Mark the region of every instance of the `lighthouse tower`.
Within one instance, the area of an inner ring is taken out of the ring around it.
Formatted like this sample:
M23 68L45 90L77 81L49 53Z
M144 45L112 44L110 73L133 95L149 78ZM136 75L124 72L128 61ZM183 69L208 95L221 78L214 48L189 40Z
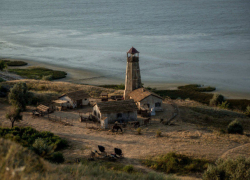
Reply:
M134 90L142 87L141 80L140 70L139 65L139 53L133 46L127 53L127 63L126 72L125 83L124 100L129 99L128 94Z

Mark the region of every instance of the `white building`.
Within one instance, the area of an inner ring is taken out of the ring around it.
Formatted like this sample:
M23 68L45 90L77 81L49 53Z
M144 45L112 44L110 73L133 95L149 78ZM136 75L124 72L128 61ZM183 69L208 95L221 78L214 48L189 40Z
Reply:
M114 123L117 121L127 122L128 121L133 121L137 120L137 107L134 101L135 100L123 100L119 101L115 101L99 102L93 107L93 115L97 117L101 124L102 128L108 128L108 124L110 123Z
M156 111L162 111L162 102L163 98L160 96L144 88L140 88L135 90L134 90L128 94L128 95L130 99L134 99L139 110L150 110L154 109Z
M60 98L58 99L62 101L60 102L65 102L60 105L68 108L73 108L80 107L85 105L89 105L89 96L90 98L89 94L82 90L77 91L71 92L61 95L63 96L58 97Z

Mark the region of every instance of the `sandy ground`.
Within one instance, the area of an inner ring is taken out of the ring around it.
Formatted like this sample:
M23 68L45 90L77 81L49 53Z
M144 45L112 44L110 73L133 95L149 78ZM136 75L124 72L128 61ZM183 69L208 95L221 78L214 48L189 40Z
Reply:
M151 170L141 166L138 160L151 156L163 154L170 152L175 152L198 158L205 158L214 161L220 158L231 157L235 157L238 155L249 156L250 138L244 135L221 135L212 129L205 128L188 123L183 123L179 115L177 116L172 126L167 126L160 123L160 118L168 119L173 116L174 108L169 104L172 102L164 102L164 112L158 112L156 116L152 118L152 124L146 127L142 127L142 134L138 136L136 129L132 128L128 128L124 129L124 133L113 133L107 130L95 130L90 127L97 127L96 125L83 123L78 121L80 111L83 114L88 115L91 110L91 107L75 110L71 110L64 112L57 112L53 114L55 115L68 118L67 121L73 124L73 126L66 126L60 123L49 121L47 117L31 118L31 109L27 112L23 112L23 121L16 123L17 126L30 126L35 128L40 131L50 131L57 135L66 139L70 142L70 148L63 151L66 161L73 161L77 158L89 157L88 156L91 150L97 150L97 146L100 145L105 146L107 152L111 153L115 147L122 149L125 157L122 162L126 164L133 164L136 168L141 168L147 171L151 171ZM4 126L10 127L10 122L5 119L4 115L10 106L1 104L0 113L1 125ZM156 138L156 130L161 130L163 136ZM190 179L196 179L196 177L190 177ZM181 179L188 179L188 177L184 177Z

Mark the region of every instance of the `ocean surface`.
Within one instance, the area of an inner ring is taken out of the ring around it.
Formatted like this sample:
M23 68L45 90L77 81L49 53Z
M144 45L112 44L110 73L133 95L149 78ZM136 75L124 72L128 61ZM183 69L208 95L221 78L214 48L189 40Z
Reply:
M221 90L250 94L250 0L244 0L135 0L73 0L69 1L63 0L0 0L0 57L20 58L97 72L111 78L125 79L126 53L133 45L140 53L140 62L142 81L156 83L196 83L215 86Z

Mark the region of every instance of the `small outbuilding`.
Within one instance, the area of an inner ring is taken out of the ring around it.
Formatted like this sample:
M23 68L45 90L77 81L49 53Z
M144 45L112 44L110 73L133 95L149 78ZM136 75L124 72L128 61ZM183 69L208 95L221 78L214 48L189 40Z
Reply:
M61 107L62 106L69 108L75 108L80 107L85 105L89 105L90 101L89 103L89 99L90 97L88 93L87 94L84 90L81 90L77 91L71 92L64 94L57 99L62 101L60 102L64 102L65 103L61 103Z
M100 102L96 103L93 108L93 115L96 116L99 121L100 121L102 129L103 128L108 128L108 124L110 123L114 123L117 121L127 122L130 121L136 121L137 119L137 107L133 99L128 100L114 101Z
M162 102L163 98L160 96L144 88L140 88L135 90L134 90L128 94L128 96L130 99L134 99L139 110L144 110L142 111L148 110L152 112L157 111L162 111Z

